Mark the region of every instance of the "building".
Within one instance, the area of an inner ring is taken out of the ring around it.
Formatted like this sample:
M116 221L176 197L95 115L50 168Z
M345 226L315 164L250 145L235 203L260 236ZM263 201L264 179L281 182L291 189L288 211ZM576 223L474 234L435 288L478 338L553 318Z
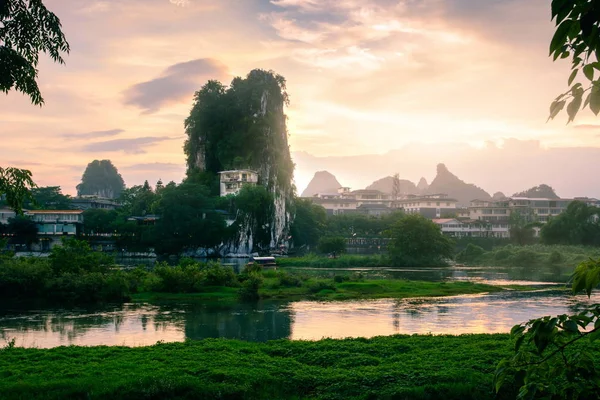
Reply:
M84 195L72 199L71 202L72 206L76 209L81 210L96 209L113 210L119 207L121 205L112 199L100 197L92 195Z
M43 251L49 250L56 245L60 245L63 237L75 237L81 232L81 228L83 224L83 210L33 210L25 212L25 215L30 217L37 225L40 242L36 245L34 250Z
M510 228L508 223L488 223L484 221L472 221L474 220L463 221L452 218L446 219L433 219L432 221L440 227L443 234L454 238L469 237L477 237L510 238Z
M490 222L493 223L509 223L511 218L517 217L523 219L528 222L533 222L546 223L552 217L562 213L574 199L559 199L537 198L513 197L498 201L478 200L473 200L469 209L469 213L470 219ZM587 199L586 202L591 205L595 205L596 199Z
M415 195L409 195L401 199L395 201L393 207L398 209L402 209L406 214L418 214L430 219L439 218L443 217L445 215L456 215L457 209L457 200L449 197L445 194L434 194L430 195L419 196Z
M219 172L220 178L220 196L226 196L232 194L237 194L244 185L256 185L258 182L258 173L251 170L231 170L229 171L225 171Z
M390 195L377 190L361 190L351 191L346 186L338 189L338 193L321 193L309 198L313 203L324 207L328 214L335 215L347 213L361 213L369 215L380 215L392 212L392 200Z
M8 224L8 220L15 217L16 213L11 209L5 208L0 208L0 224Z

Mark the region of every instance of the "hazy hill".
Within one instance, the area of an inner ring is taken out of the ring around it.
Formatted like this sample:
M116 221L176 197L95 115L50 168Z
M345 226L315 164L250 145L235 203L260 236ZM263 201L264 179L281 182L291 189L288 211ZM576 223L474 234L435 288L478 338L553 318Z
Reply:
M427 181L424 177L423 178L422 176L417 185L417 188L420 193L423 193L428 189L429 185Z
M514 194L513 197L541 198L549 198L556 199L560 197L556 193L553 188L548 185L544 184L540 184L539 186L536 186L524 191L520 192Z
M504 193L500 192L496 192L492 197L493 197L493 200L498 201L503 200L507 198Z
M371 190L378 190L385 193L389 194L393 193L394 178L390 176L383 178L376 181L367 187L366 189ZM419 193L419 191L414 183L408 180L402 179L399 180L400 186L400 194L415 194Z
M334 175L326 171L317 171L314 176L305 190L301 194L302 197L311 197L318 193L337 193L338 189L342 186L338 181Z
M464 206L468 206L472 200L476 199L485 200L491 200L492 198L489 194L482 189L472 184L466 183L450 172L444 164L438 164L437 169L437 174L435 178L431 183L425 192L425 194L446 194L451 198L458 200L458 204Z

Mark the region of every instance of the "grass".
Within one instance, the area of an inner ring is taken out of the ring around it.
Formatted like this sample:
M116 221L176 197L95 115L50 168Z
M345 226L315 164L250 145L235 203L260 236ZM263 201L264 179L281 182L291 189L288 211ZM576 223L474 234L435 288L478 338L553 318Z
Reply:
M282 267L296 267L319 268L363 268L384 267L392 265L387 257L379 255L342 255L336 258L330 258L313 254L309 254L302 257L288 257L278 258L277 261L278 265Z
M50 349L11 348L0 351L0 397L5 400L22 399L197 399L439 399L490 399L514 398L514 392L495 397L492 388L492 375L498 361L511 353L511 344L506 335L418 336L414 335L337 340L327 339L315 342L278 340L265 343L255 343L219 339L163 344L147 347L62 347Z
M538 244L527 246L518 246L510 245L498 248L491 251L486 251L482 249L472 249L471 253L468 246L463 252L458 254L456 260L461 263L472 265L499 266L510 267L545 267L550 266L566 268L573 268L581 262L590 258L600 258L600 248L596 247L556 245L545 245Z
M302 286L282 287L277 279L267 278L263 286L259 291L261 298L271 298L296 300L302 299L337 300L364 299L426 297L435 297L503 291L503 287L469 282L432 282L382 279L374 280L336 282L331 279L310 278L302 282Z

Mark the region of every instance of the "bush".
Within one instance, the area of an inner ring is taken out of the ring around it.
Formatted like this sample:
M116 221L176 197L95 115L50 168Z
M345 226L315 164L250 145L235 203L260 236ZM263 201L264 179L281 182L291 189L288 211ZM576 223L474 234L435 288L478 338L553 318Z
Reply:
M509 259L512 255L513 253L508 249L499 249L494 255L494 259L497 261L501 261Z
M288 287L298 287L302 286L302 280L299 276L282 272L281 272L278 277L278 284L279 286Z
M483 248L473 244L469 243L465 249L459 253L456 257L456 261L460 262L464 262L468 263L475 262L484 254L485 254L485 250Z
M332 283L330 283L322 281L318 281L309 285L308 288L311 293L318 293L324 290L326 290L335 291L336 289L335 285Z
M532 250L528 249L522 249L517 252L511 257L511 261L514 265L519 266L527 266L533 264L537 261L537 253Z
M555 250L555 251L552 252L548 258L548 261L552 264L557 264L563 261L564 259L564 258L561 253Z
M249 274L247 278L243 283L238 293L240 300L245 301L255 301L259 299L259 290L263 282L262 276L255 274Z
M202 284L204 286L225 286L234 287L238 285L238 282L235 274L232 268L224 266L220 264L215 262L211 262L204 266L202 270L203 275Z
M335 256L342 253L346 252L346 239L342 237L324 237L319 240L318 247L318 252L325 254L332 254Z

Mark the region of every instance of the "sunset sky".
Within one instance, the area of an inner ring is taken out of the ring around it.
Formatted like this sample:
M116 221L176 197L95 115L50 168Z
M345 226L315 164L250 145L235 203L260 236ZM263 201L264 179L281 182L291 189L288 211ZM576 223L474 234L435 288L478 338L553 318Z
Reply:
M448 142L481 148L488 140L501 145L502 138L537 139L543 147L600 147L600 121L583 112L575 124L566 127L564 115L546 124L549 104L566 86L569 62L551 62L547 48L554 29L550 19L550 0L77 0L45 0L46 6L60 17L72 50L64 66L53 64L45 57L40 64L40 85L46 104L41 108L31 105L28 98L17 92L0 95L0 165L30 168L39 185L61 185L66 193L74 194L86 164L94 159L112 159L129 186L159 179L181 181L185 170L182 146L185 136L183 121L191 108L193 92L210 78L226 82L255 68L271 69L286 77L291 103L287 111L291 150L321 157L384 153L411 144L426 145ZM296 179L300 192L315 171L305 165L297 170Z

